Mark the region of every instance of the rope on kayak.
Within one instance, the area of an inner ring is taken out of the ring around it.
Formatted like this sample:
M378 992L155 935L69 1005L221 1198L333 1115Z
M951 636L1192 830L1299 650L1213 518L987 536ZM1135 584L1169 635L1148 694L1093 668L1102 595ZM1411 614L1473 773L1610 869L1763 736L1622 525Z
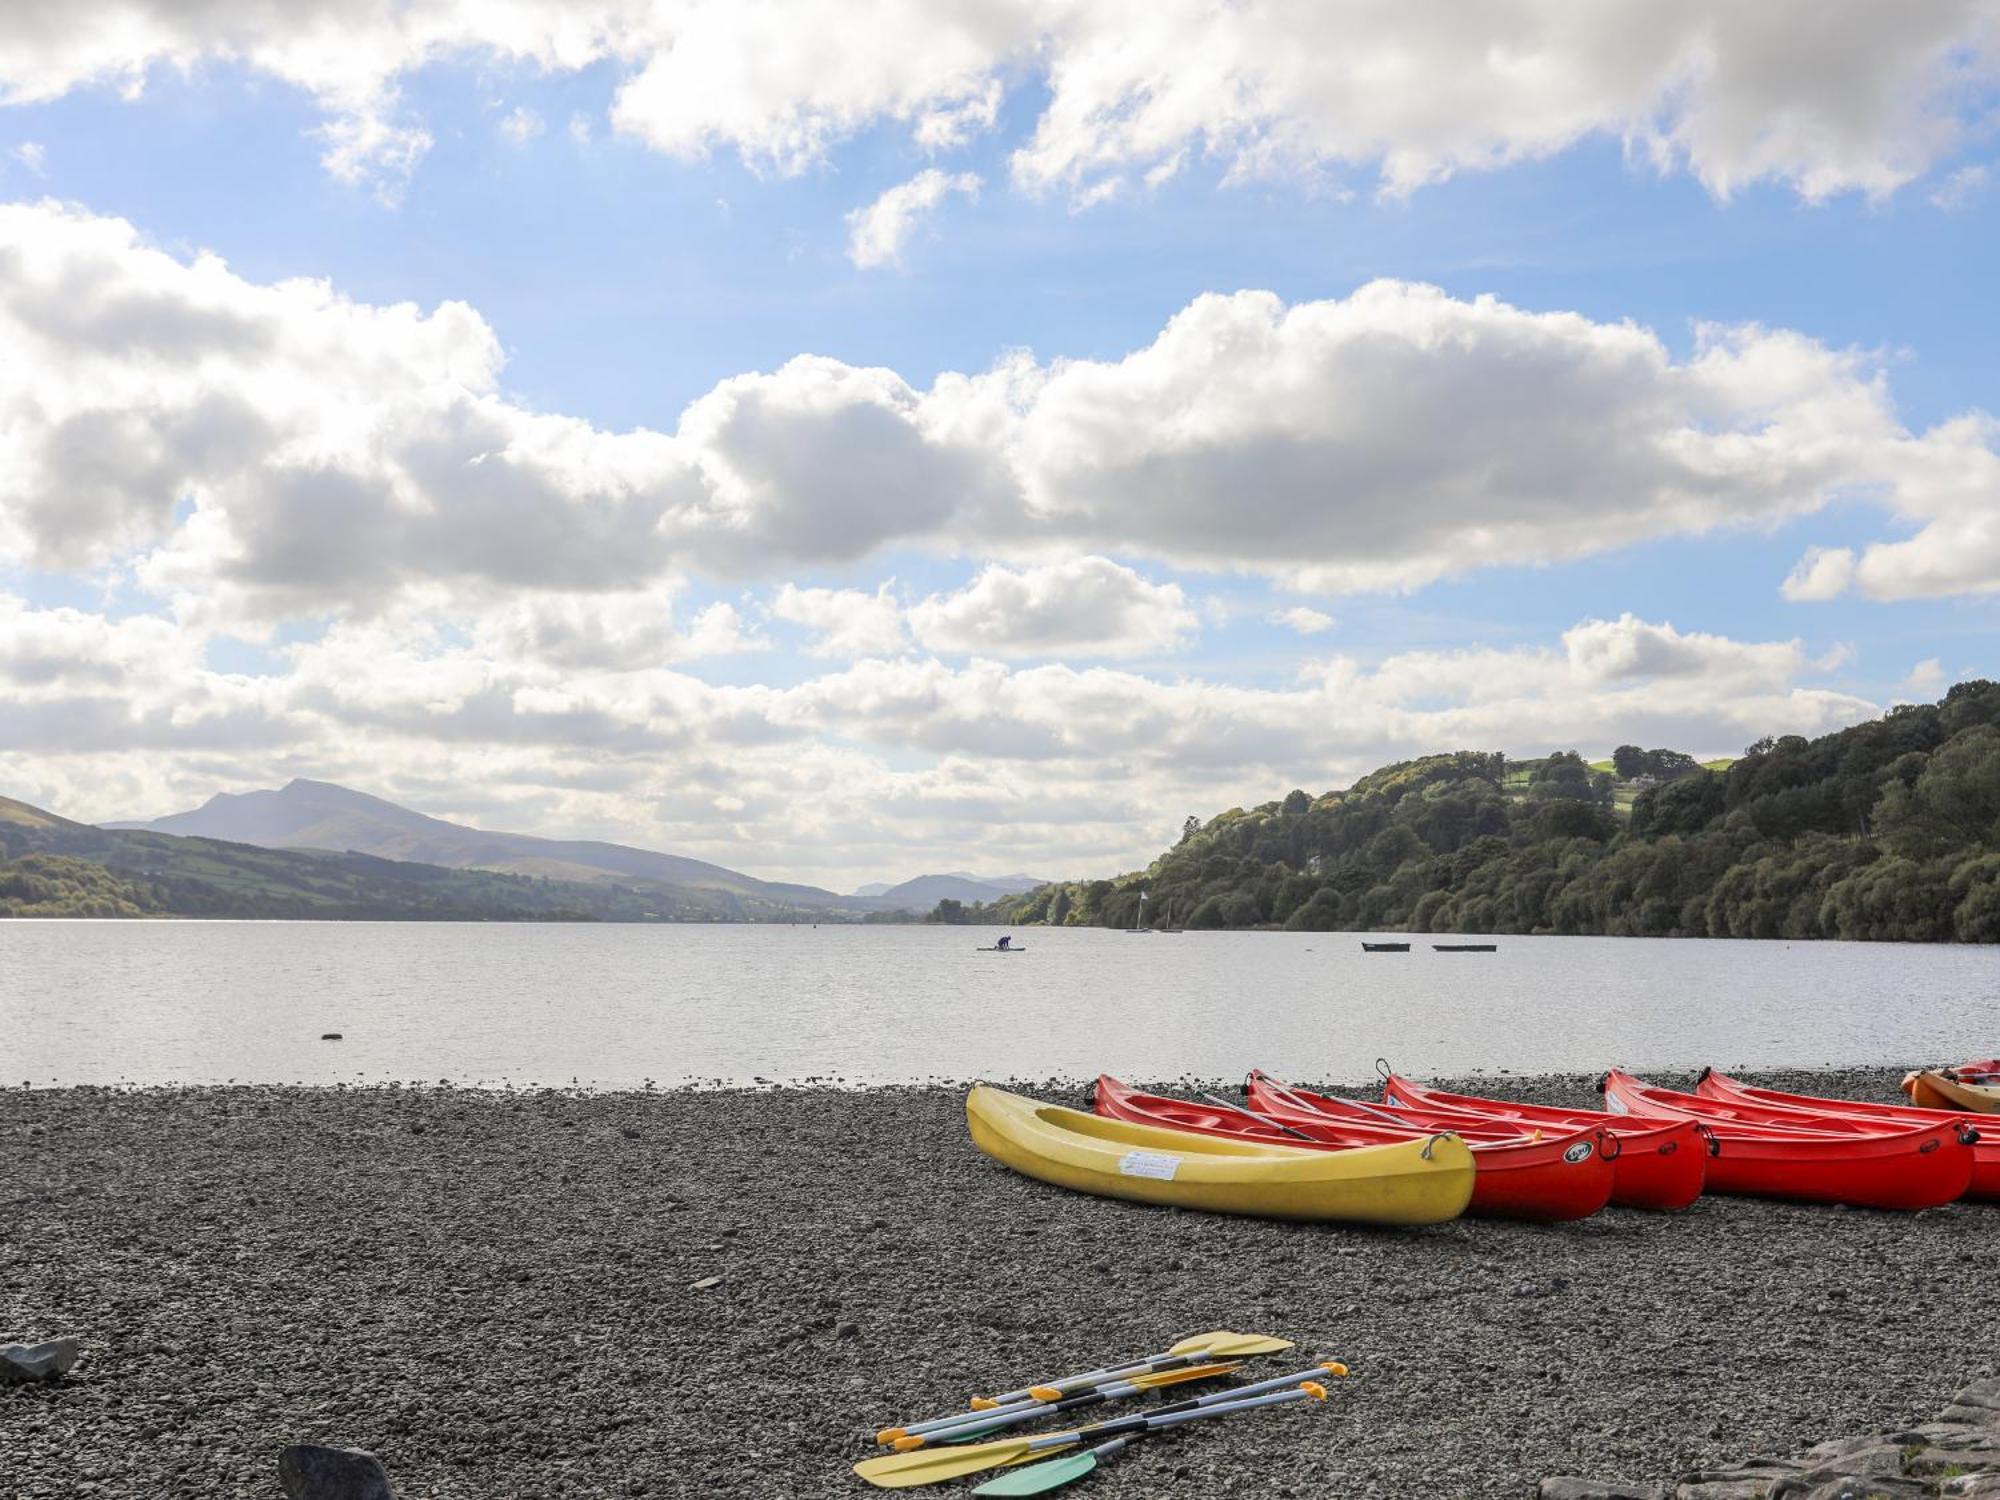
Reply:
M1438 1132L1427 1139L1420 1153L1422 1159L1431 1160L1433 1148L1437 1143L1452 1138L1453 1132Z
M1386 1059L1378 1056L1374 1064L1379 1077L1387 1081L1392 1075L1392 1070Z
M1599 1151L1605 1161L1610 1162L1617 1160L1622 1154L1623 1146L1622 1138L1614 1133L1599 1126L1595 1132L1597 1136Z

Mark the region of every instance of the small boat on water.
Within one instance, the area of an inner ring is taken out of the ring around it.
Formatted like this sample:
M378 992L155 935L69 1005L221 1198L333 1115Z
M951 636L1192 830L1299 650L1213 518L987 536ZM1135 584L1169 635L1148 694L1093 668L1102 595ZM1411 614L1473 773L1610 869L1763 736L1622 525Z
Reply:
M1497 943L1473 944L1446 944L1434 943L1430 945L1434 951L1458 953L1471 952L1497 952Z
M1456 1135L1444 1134L1352 1150L1334 1151L1207 1135L1119 1120L1053 1105L981 1084L970 1091L966 1103L969 1131L979 1149L1012 1169L1040 1180L1092 1194L1149 1203L1265 1217L1404 1225L1439 1223L1458 1217L1471 1197L1476 1173L1471 1152Z
M1399 1114L1408 1112L1414 1123L1431 1128L1507 1127L1523 1133L1538 1129L1563 1130L1588 1126L1607 1129L1617 1144L1611 1202L1617 1206L1674 1212L1695 1203L1703 1191L1713 1141L1705 1126L1690 1120L1641 1121L1597 1111L1568 1109L1441 1091L1386 1072L1383 1093L1383 1106Z
M1901 1085L1915 1105L1930 1109L1982 1113L2000 1113L2000 1060L1987 1060L1948 1068L1916 1070L1905 1077Z
M1933 1124L1946 1121L1965 1123L1961 1112L1791 1093L1748 1085L1710 1068L1704 1069L1696 1085L1696 1094L1729 1102L1754 1103L1798 1112L1802 1120L1816 1120L1831 1116L1914 1124ZM1978 1129L1979 1139L1972 1143L1974 1166L1966 1197L2000 1202L2000 1128L1988 1126Z
M995 946L977 947L975 951L985 953L1022 953L1028 950L1023 947L1010 945L1006 946Z
M1829 1116L1802 1122L1795 1111L1726 1101L1659 1088L1614 1068L1600 1082L1608 1110L1638 1118L1681 1118L1701 1121L1713 1132L1721 1150L1707 1165L1708 1191L1903 1211L1941 1206L1963 1196L1972 1181L1974 1132L1955 1119L1924 1126L1884 1120L1878 1124Z
M1588 1217L1606 1206L1613 1190L1615 1144L1608 1131L1592 1127L1526 1132L1512 1127L1488 1125L1465 1134L1479 1170L1467 1215L1541 1222L1557 1222ZM1397 1130L1418 1137L1431 1134L1431 1128L1373 1106L1293 1088L1260 1071L1252 1071L1245 1086L1250 1108L1281 1127L1310 1134L1335 1146Z
M1408 953L1411 949L1411 944L1407 942L1372 942L1362 941L1363 952L1386 953Z

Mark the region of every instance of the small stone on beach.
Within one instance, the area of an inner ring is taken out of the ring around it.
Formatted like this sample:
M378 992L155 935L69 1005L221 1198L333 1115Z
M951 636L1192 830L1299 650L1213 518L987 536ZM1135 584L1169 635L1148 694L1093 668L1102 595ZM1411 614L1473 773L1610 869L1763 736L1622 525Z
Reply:
M289 1500L395 1500L385 1468L373 1454L363 1451L302 1444L288 1447L279 1455L279 1478Z
M74 1366L80 1351L79 1342L71 1336L36 1344L8 1344L0 1347L0 1383L52 1380L66 1373Z

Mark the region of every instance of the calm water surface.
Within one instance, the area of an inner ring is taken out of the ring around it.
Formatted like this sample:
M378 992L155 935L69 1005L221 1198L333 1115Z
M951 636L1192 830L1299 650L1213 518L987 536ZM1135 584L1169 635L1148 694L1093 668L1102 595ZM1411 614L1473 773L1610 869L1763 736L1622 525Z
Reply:
M2000 1045L2000 950L1856 944L1501 937L1497 954L1439 955L1419 936L1410 955L1363 955L1356 934L1206 933L1133 935L1103 930L1021 930L1019 956L975 953L990 928L0 921L0 1079L9 1083L404 1080L602 1085L834 1077L853 1083L1120 1073L1130 1077L1236 1076L1255 1064L1302 1078L1361 1077L1378 1054L1417 1074L1739 1066L1890 1064L1989 1055Z

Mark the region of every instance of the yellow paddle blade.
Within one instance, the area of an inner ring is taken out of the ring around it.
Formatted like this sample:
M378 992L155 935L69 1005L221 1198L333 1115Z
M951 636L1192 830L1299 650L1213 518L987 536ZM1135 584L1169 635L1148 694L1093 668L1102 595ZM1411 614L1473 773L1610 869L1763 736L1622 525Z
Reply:
M1233 1373L1242 1367L1238 1361L1212 1363L1133 1377L1129 1383L1140 1388L1149 1389L1212 1378Z
M1074 1445L1074 1441L1031 1449L1032 1438L1022 1437L967 1446L928 1448L912 1452L888 1454L867 1459L854 1465L854 1472L868 1483L879 1488L904 1488L935 1484L1025 1459L1053 1454Z
M1292 1341L1265 1335L1236 1333L1228 1330L1219 1330L1193 1336L1173 1346L1170 1352L1174 1354L1206 1353L1221 1358L1237 1358L1279 1352L1294 1347Z

